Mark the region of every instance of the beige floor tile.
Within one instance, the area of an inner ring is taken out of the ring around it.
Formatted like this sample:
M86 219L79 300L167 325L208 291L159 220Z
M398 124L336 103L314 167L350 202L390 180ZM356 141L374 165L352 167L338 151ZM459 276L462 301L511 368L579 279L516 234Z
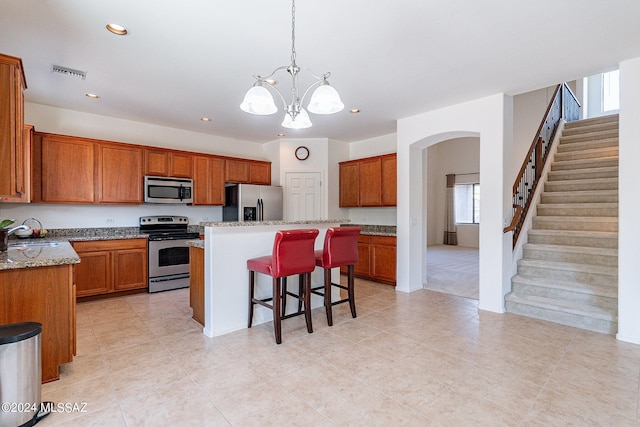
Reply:
M143 294L78 304L77 355L74 362L61 366L61 380L43 385L41 399L59 402L87 402L88 413L54 413L38 425L179 426L231 425L236 426L295 425L324 426L353 425L418 426L481 425L562 426L567 425L640 426L640 346L619 342L614 337L521 317L478 310L478 302L425 289L405 295L386 285L356 280L358 317L354 320L346 303L334 307L334 326L328 327L323 307L312 310L314 333L308 334L303 316L283 320L283 344L276 345L271 322L214 338L203 336L202 327L192 320L187 289L151 294Z

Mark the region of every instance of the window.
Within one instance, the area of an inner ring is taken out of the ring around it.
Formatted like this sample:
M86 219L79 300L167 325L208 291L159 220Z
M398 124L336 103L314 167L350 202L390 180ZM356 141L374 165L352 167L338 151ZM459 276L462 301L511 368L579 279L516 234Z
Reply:
M455 220L456 224L479 224L480 209L479 211L480 186L479 182L472 184L455 184L454 192Z
M619 70L612 71L602 74L602 88L603 92L602 101L602 111L605 112L619 110Z

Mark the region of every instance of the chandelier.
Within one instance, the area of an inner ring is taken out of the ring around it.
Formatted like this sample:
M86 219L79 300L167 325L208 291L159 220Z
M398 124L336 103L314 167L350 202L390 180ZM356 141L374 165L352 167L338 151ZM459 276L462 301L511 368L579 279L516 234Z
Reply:
M252 75L256 80L252 88L248 90L240 107L245 112L257 115L270 115L276 113L277 109L272 95L266 87L271 88L282 100L285 115L281 126L292 129L304 129L312 126L307 110L315 114L332 114L341 111L344 106L337 91L331 86L327 80L330 76L329 72L319 76L307 68L305 68L316 80L307 88L301 96L298 86L298 75L302 69L296 64L295 35L295 0L292 0L292 35L291 64L278 67L269 76ZM290 75L292 80L291 95L292 100L288 105L285 98L275 85L276 81L271 79L279 70L286 70ZM302 107L302 103L309 92L315 87L306 110Z

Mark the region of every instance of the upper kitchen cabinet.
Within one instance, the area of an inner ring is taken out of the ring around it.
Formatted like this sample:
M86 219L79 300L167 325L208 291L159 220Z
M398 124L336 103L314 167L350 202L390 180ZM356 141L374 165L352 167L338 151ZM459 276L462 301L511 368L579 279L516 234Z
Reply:
M235 183L244 183L266 185L271 185L271 163L269 162L251 160L247 160L231 158L226 158L226 164L225 181Z
M94 203L96 199L94 190L96 175L95 171L96 147L96 141L81 138L50 134L41 134L37 133L34 139L33 180L33 202L69 203ZM124 172L123 168L119 168L118 173Z
M134 146L128 146L124 144L106 143L97 143L98 153L97 166L97 202L102 203L142 204L143 200L142 176L143 164L143 156L141 148Z
M31 155L33 135L34 129L32 125L25 125L22 134L22 144L17 146L16 157L16 187L19 195L14 196L3 196L0 201L12 203L27 203L31 202Z
M397 206L397 158L396 154L381 156L381 163L382 195L381 193L382 206Z
M22 197L26 190L24 179L20 179L28 173L24 168L21 155L23 143L24 113L24 105L23 92L26 88L26 84L21 59L0 54L0 197Z
M344 162L339 165L340 188L339 201L340 207L355 207L359 206L359 164L356 162Z
M396 172L396 154L377 156L344 162L340 162L340 207L367 207L396 206L397 183Z
M144 149L144 175L153 176L193 178L193 162L191 154L162 149Z
M194 198L193 205L224 205L225 199L225 192L224 188L225 180L225 162L224 158L211 156L206 156L193 156L193 160Z

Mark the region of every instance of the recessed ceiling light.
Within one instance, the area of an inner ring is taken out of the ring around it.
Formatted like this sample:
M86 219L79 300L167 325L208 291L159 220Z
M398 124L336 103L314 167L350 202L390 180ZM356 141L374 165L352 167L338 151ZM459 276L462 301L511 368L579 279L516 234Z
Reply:
M124 35L128 34L128 30L124 27L118 24L112 24L112 23L106 25L107 30L114 34L119 35Z
M267 84L272 85L276 85L277 83L277 81L273 79L268 79L264 80Z
M277 136L279 137L283 137L286 135L283 133L278 133Z
M211 118L207 117L202 117L200 120L204 122L210 122L211 120Z
M85 96L91 99L96 99L100 98L100 96L96 94L90 93L85 93Z
M350 111L349 109L350 113L359 113L360 111L360 109L350 109Z

